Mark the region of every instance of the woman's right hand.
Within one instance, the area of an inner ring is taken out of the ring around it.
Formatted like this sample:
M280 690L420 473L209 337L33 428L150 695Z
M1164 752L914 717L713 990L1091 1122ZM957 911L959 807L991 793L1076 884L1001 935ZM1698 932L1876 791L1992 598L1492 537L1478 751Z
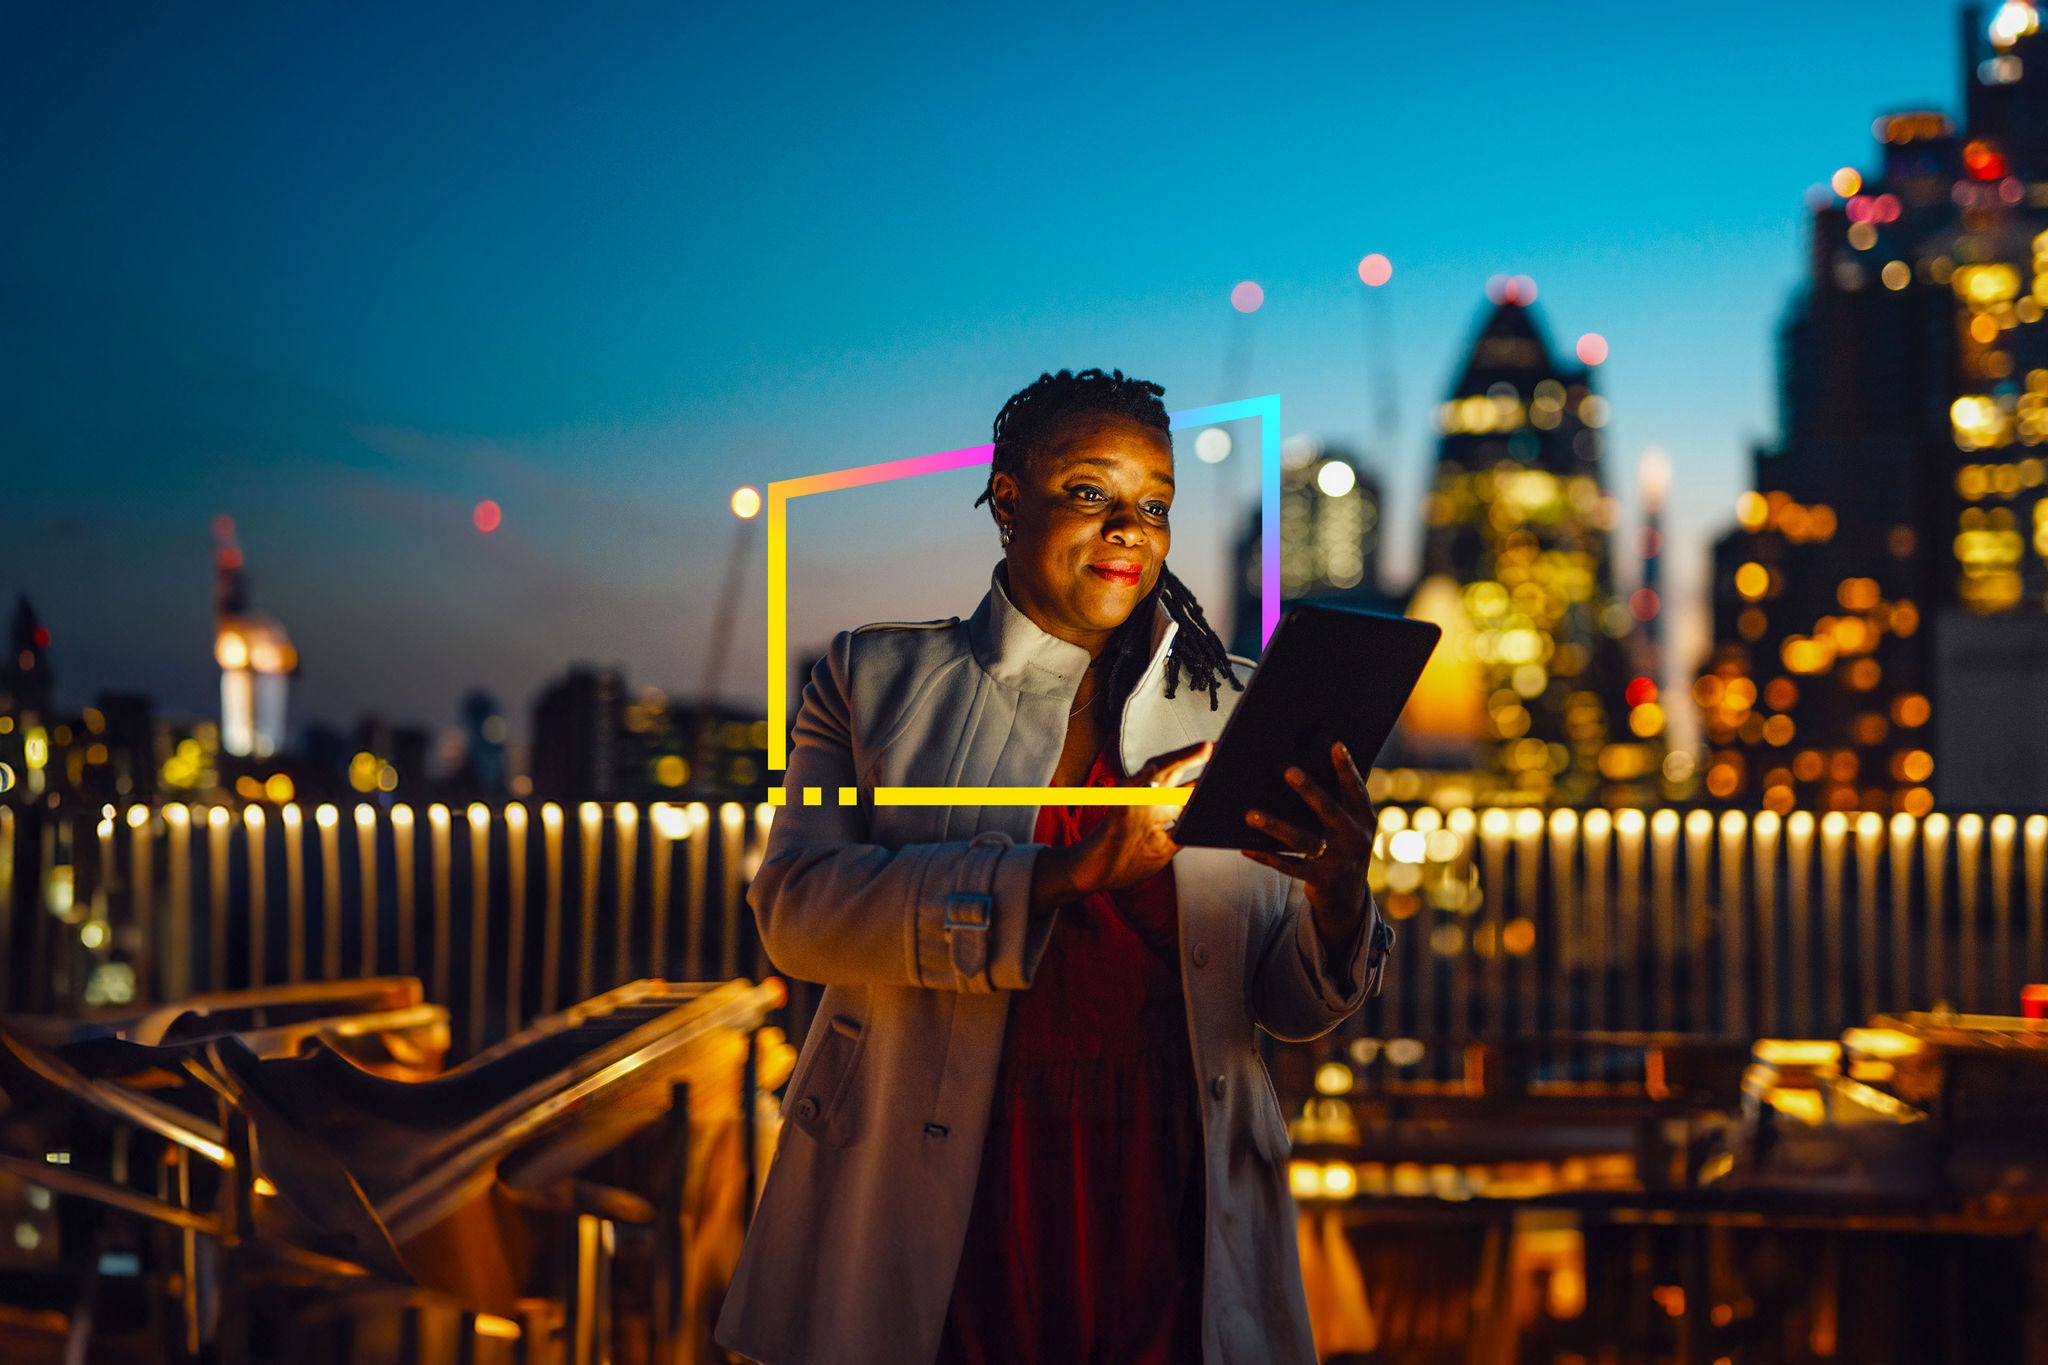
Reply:
M1039 857L1033 900L1043 903L1063 904L1100 891L1118 891L1141 883L1162 869L1180 849L1170 831L1182 808L1170 805L1110 806L1107 816L1076 844L1049 849ZM1154 757L1119 786L1131 787L1183 785L1190 770L1208 761L1214 743L1206 741Z

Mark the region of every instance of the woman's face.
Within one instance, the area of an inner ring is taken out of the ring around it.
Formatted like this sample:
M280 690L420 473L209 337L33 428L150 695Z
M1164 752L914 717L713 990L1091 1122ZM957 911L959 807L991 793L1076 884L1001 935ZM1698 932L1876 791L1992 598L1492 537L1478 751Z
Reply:
M1075 420L1027 461L1018 478L1002 472L993 477L993 500L998 514L1014 531L1006 553L1011 600L1046 632L1097 654L1135 607L1157 584L1170 544L1168 513L1174 494L1172 451L1166 435L1127 418L1083 418Z

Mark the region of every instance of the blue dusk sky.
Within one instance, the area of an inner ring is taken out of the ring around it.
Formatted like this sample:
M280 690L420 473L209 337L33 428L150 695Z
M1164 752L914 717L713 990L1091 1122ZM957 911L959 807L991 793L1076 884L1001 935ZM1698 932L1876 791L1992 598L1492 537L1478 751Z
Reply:
M79 706L103 688L150 690L168 711L212 711L210 520L236 518L255 606L284 622L302 654L292 719L344 722L365 710L445 728L471 685L496 692L523 733L535 691L573 658L621 663L633 684L694 692L734 531L733 487L982 443L1002 400L1047 367L1113 366L1164 383L1172 408L1277 391L1285 428L1363 452L1387 488L1387 585L1411 576L1431 422L1496 273L1529 274L1555 346L1597 330L1613 348L1596 381L1612 404L1606 477L1626 500L1645 446L1672 453L1673 675L1695 662L1707 542L1730 520L1754 443L1775 433L1773 333L1803 264L1806 195L1839 165L1871 166L1874 115L1957 103L1957 10L1940 0L1831 3L1197 6L865 7L166 3L18 8L0 50L0 545L0 594L27 591L52 631L60 701ZM792 509L792 635L797 653L858 622L969 613L998 553L973 473L962 472L805 500ZM1228 526L1253 484L1243 453L1204 467L1183 435L1173 564L1225 623ZM1395 264L1377 307L1392 330L1397 439L1382 449L1358 258L1375 251ZM725 692L762 698L764 574L755 539ZM1228 295L1245 278L1264 286L1264 308L1241 319ZM486 497L503 504L503 528L480 534L470 513Z

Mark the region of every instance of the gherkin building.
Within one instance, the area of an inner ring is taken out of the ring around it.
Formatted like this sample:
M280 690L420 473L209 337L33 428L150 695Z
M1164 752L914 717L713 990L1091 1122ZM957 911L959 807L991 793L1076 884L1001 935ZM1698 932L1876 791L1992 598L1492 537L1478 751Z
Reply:
M1427 695L1410 715L1410 740L1448 766L1462 754L1484 795L1500 800L1564 806L1635 803L1660 794L1666 719L1654 675L1629 639L1639 623L1615 589L1609 548L1620 508L1601 480L1601 428L1607 422L1607 401L1592 390L1590 368L1560 365L1531 310L1511 285L1497 290L1449 396L1436 410L1441 442L1428 498L1422 571L1409 612L1438 621L1447 632ZM1658 608L1652 595L1632 605L1652 613Z

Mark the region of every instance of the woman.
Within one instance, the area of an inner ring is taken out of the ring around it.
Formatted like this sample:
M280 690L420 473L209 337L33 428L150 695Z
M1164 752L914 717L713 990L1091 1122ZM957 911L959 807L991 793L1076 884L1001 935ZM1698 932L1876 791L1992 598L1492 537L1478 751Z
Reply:
M1323 1035L1358 1007L1382 968L1387 937L1365 882L1375 818L1358 769L1339 746L1335 794L1289 770L1321 824L1313 830L1252 813L1293 855L1177 847L1171 807L873 806L875 786L1168 785L1189 779L1229 716L1250 663L1227 655L1189 592L1166 568L1173 483L1169 421L1156 385L1094 370L1043 375L1002 408L986 491L1006 555L971 619L869 626L837 635L802 697L781 810L749 894L767 953L780 971L827 986L785 1098L786 1124L716 1332L719 1343L762 1362L1314 1362L1296 1253L1285 1122L1253 1043L1255 1025L1290 1041Z

